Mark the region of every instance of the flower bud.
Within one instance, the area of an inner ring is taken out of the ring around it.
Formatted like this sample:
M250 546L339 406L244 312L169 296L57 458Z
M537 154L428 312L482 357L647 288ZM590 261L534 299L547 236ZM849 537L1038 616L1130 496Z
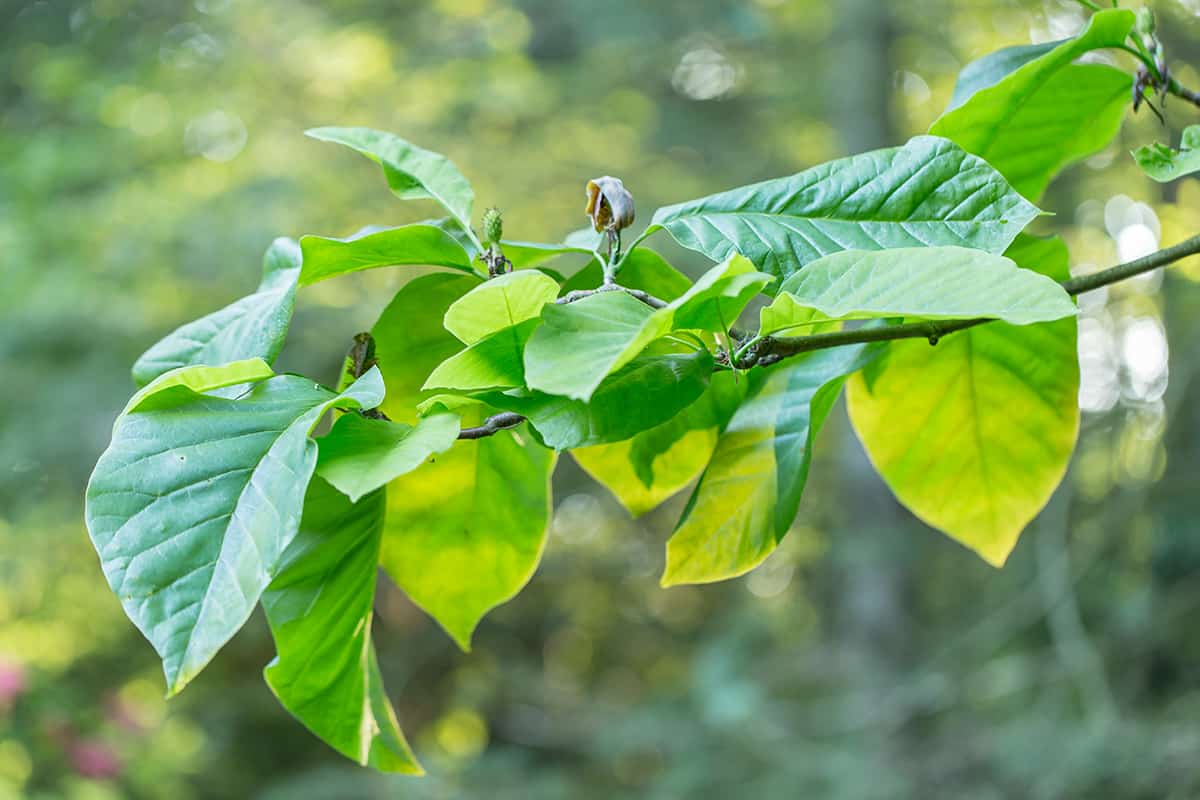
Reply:
M585 211L592 220L594 228L598 233L608 230L618 231L633 224L635 214L633 198L618 178L606 176L588 181L586 189L587 203Z
M500 210L495 207L490 207L485 212L483 216L483 225L485 241L490 244L499 243L503 237L503 224Z

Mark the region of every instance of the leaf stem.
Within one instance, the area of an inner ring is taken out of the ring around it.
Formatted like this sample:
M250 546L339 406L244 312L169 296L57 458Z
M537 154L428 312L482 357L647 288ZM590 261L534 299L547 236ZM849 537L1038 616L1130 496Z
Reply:
M525 416L512 412L502 412L486 419L480 426L462 429L457 438L461 440L473 440L491 436L501 431L513 428L525 421Z

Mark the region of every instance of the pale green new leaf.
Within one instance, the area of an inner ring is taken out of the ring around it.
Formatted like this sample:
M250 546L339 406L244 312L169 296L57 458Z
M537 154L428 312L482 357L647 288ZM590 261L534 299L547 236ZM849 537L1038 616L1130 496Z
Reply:
M381 564L408 596L435 619L464 650L469 650L472 633L485 613L516 595L534 574L545 543L551 503L550 484L556 453L535 442L527 430L519 428L474 441L460 441L433 462L390 483L388 490L388 513ZM462 424L478 424L479 417L466 417Z
M523 354L527 342L541 323L541 319L535 318L491 334L444 361L436 367L422 386L423 390L442 389L468 392L519 387L525 384Z
M1174 150L1161 142L1138 148L1131 153L1141 169L1154 180L1161 183L1169 182L1193 173L1200 171L1200 125L1193 125L1184 129L1179 150Z
M707 465L719 434L745 396L746 380L728 371L712 375L707 389L701 398L664 423L624 441L571 450L571 454L583 469L608 490L635 518L653 509L697 478Z
M869 457L898 499L921 519L969 547L997 567L1005 562L1023 528L1044 506L1065 473L1078 432L1079 416L1077 401L1079 382L1075 318L1018 328L998 321L943 337L935 348L923 340L893 341L887 355L851 381L848 394L851 421ZM1061 241L1022 237L1007 254L1017 263L1059 279L1067 278L1067 251Z
M198 365L177 368L159 376L134 394L121 412L121 416L144 407L152 401L153 396L177 386L182 386L197 394L206 393L236 385L254 383L271 377L275 374L266 362L258 357L216 366Z
M532 242L503 240L501 244L502 251L512 264L514 270L522 270L537 267L555 258L572 255L581 256L593 256L592 249L568 244L555 244Z
M720 436L713 455L672 538L668 541L663 586L712 582L743 575L766 559L786 534L796 516L811 461L816 435L836 400L848 375L868 364L878 351L878 346L856 345L817 351L757 373L748 399L738 408Z
M452 447L460 430L458 416L440 412L422 419L415 426L351 414L342 415L327 435L318 440L320 450L315 473L355 502L365 495L384 486L392 480L417 468L431 457Z
M870 250L912 246L957 245L1000 253L1039 211L1019 194L992 167L946 139L920 135L902 146L836 160L788 177L742 187L658 210L644 236L664 228L681 244L719 262L738 252L764 271L783 279L820 256L848 249Z
M377 568L385 510L384 492L375 492L356 504L318 478L309 485L298 535L283 554L280 570L261 598L276 645L277 657L263 670L266 681L284 707L333 748L362 765L386 772L416 775L424 773L407 744L382 685L371 634Z
M410 265L444 266L471 272L475 271L471 256L459 241L442 228L427 224L413 224L343 239L307 235L301 238L300 243L303 253L303 267L300 277L300 285L308 285L336 276L380 267Z
M1063 44L1066 39L1036 44L1011 46L987 54L967 64L959 73L947 112L962 105L976 93L995 84L1024 65Z
M802 306L815 309L831 318L846 319L913 317L932 319L964 319L984 316L1022 325L1073 316L1077 310L1071 298L1057 282L1035 271L1022 269L1005 257L959 247L933 247L925 248L901 248L883 251L845 251L818 259L786 280L780 290Z
M1075 64L1071 62L1092 50L1121 46L1136 20L1133 11L1109 9L1095 13L1084 31L1016 69L989 87L978 90L960 106L943 114L932 126L929 133L951 139L966 150L986 160L1026 197L1037 199L1060 168L1105 148L1116 134L1130 96L1131 78L1126 72L1101 64Z
M470 184L453 163L443 155L418 147L393 134L365 128L322 127L306 131L306 135L319 140L337 143L351 148L379 164L384 172L390 189L401 199L431 199L437 201L456 219L470 239L477 252L482 249L471 228L474 195Z
M374 369L339 396L301 376L278 376L257 384L244 398L235 400L196 393L183 383L168 387L145 399L115 424L112 443L98 461L88 485L84 517L109 583L132 621L152 643L162 659L170 695L182 689L244 623L279 564L280 556L297 532L305 491L317 459L317 446L308 434L331 406L372 408L383 400L383 381Z
M706 349L684 354L643 354L603 380L588 402L521 389L512 393L493 393L483 397L489 404L524 415L546 445L558 451L624 440L663 423L694 402L704 393L713 369L712 357Z
M283 345L293 311L297 280L301 270L301 253L295 242L283 237L274 241L264 256L262 279L256 292L237 301L226 307L180 327L150 348L135 363L132 371L134 382L143 386L166 372L180 367L199 364L216 365L253 358L273 362Z
M559 291L558 283L548 276L535 270L519 270L502 275L480 284L451 305L444 316L444 327L465 344L470 345L496 332L516 325L539 316L542 308L546 303L554 301Z
M547 305L543 310L543 325L534 332L525 350L525 373L528 387L539 391L587 401L605 377L624 366L656 339L675 330L725 331L733 324L748 302L771 280L770 276L757 272L746 259L735 256L709 270L699 281L665 307L654 310L623 292L613 291L603 292L566 305Z

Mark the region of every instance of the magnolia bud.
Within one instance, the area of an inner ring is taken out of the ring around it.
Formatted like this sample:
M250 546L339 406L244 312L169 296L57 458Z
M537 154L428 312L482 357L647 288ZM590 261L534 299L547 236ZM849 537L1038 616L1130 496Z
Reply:
M633 224L635 213L632 195L627 191L619 179L607 176L588 181L586 189L587 203L585 211L591 218L596 232L603 232L607 230L618 231Z
M503 237L503 224L500 210L495 207L490 207L484 212L483 219L483 229L486 242L492 244L499 243Z

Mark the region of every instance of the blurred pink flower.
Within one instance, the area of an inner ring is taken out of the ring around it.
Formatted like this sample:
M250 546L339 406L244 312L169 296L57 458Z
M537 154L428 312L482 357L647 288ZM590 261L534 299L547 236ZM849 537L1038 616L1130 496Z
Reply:
M102 742L94 740L82 740L69 745L68 752L72 766L78 774L86 778L95 779L107 779L115 777L120 773L121 763L112 748Z
M7 709L18 696L24 692L27 686L24 668L18 663L0 658L0 710Z

